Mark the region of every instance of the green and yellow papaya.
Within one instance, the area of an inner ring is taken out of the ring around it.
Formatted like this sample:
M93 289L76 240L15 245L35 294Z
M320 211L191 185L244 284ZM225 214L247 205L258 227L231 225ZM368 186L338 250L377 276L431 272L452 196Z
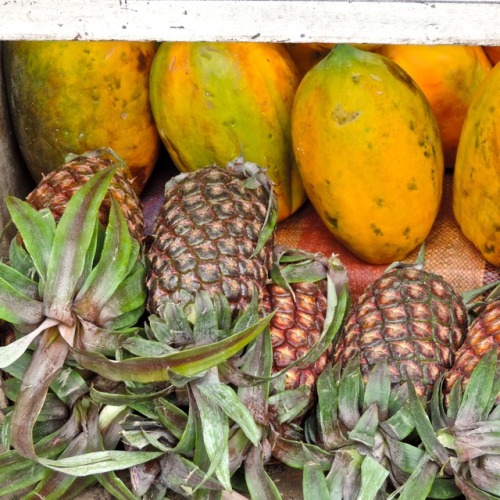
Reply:
M444 169L442 150L437 122L423 93L403 69L388 58L347 45L338 45L328 55L305 75L296 94L292 115L292 135L295 154L307 194L325 225L335 237L361 259L369 263L382 264L403 258L424 241L437 215L441 200Z
M7 93L15 132L25 162L36 182L44 175L62 165L68 152L78 154L103 147L110 147L127 163L129 176L136 191L140 193L153 170L159 154L161 143L152 115L149 98L149 74L157 44L152 42L81 41L10 41L4 43L4 62Z
M248 161L256 163L265 169L274 183L278 204L278 219L283 220L297 210L306 199L294 157L291 142L291 108L300 77L298 69L285 48L281 44L224 42L216 43L190 42L163 42L155 55L151 72L151 101L154 117L161 137L175 165L182 172L191 171L213 164L224 165L241 155Z

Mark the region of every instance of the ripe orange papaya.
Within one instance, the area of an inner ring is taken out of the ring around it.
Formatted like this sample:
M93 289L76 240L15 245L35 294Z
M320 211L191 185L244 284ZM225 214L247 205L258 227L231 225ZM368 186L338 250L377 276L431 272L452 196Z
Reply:
M453 211L456 219L464 234L478 249L486 260L495 266L500 266L500 91L500 65L497 64L488 75L474 96L464 123L458 149L453 179Z
M210 164L224 165L241 155L248 161L256 163L265 168L274 185L278 203L278 220L283 220L297 210L305 201L304 191L291 146L291 108L300 76L297 68L284 46L279 44L226 42L214 43L192 42L162 42L154 59L151 74L151 101L154 117L163 142L177 168L183 172L196 170Z
M136 191L140 192L153 170L159 154L161 143L152 114L149 99L149 73L156 47L155 42L61 41L10 41L4 43L4 61L7 93L15 132L25 163L36 181L63 163L68 152L78 154L103 147L110 147L127 162L129 175Z
M369 263L383 264L404 258L426 238L437 215L441 198L444 169L442 152L437 122L424 95L408 74L396 64L386 57L346 45L337 45L329 55L306 74L297 91L292 114L292 136L294 150L307 194L325 225L335 237L361 259Z
M440 45L385 45L376 51L381 54L392 59L410 75L421 89L427 98L436 117L439 125L446 167L453 168L461 130L466 113L474 93L490 70L491 64L480 46Z

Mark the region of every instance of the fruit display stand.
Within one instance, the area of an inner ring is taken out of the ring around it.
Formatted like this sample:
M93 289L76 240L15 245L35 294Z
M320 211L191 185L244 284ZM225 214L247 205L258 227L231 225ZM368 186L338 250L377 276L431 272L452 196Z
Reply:
M191 0L187 1L139 0L69 0L62 2L47 0L18 1L5 0L0 17L0 47L3 40L132 40L286 42L455 44L484 45L500 45L500 3L480 0L391 1L231 0ZM500 270L487 263L462 233L454 219L451 207L451 194L453 173L451 169L445 173L444 190L440 212L426 241L426 269L442 274L460 293L500 279ZM306 204L279 226L276 235L277 243L327 255L337 254L347 267L351 290L356 298L365 286L384 271L386 265L368 265L353 255L332 236L321 221L310 203ZM33 184L18 152L10 125L0 65L0 229L5 230L7 218L3 198L8 194L24 197ZM153 231L153 221L162 201L164 183L177 172L164 153L142 194L148 233ZM286 500L301 499L300 474L278 465L270 471ZM94 489L80 497L87 500L111 498L99 489ZM405 259L410 261L415 260L416 250ZM6 245L0 247L1 255L6 256ZM223 498L242 498L235 494Z
M226 41L364 43L500 45L500 3L480 0L441 0L430 2L400 0L382 1L361 1L259 0L145 1L141 0L95 1L70 0L66 2L43 0L24 2L8 0L2 4L0 23L0 40L82 40ZM453 220L450 207L451 172L447 173L443 207L428 242L428 264L431 270L440 270L462 290L493 279L499 273L484 261L464 238ZM322 225L309 204L280 226L277 240L315 251L339 253L350 269L354 293L358 293L366 282L382 271L383 266L366 266L338 244ZM2 176L0 194L24 195L31 181L19 158L9 121L3 86L0 86L0 164ZM165 166L159 165L148 187L150 194L166 175ZM152 198L146 189L144 196ZM146 200L146 205L155 203Z

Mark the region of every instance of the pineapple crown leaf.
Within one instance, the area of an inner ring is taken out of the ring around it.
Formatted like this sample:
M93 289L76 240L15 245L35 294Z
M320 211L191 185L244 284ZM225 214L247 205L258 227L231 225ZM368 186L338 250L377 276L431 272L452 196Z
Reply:
M22 274L34 280L40 281L37 271L32 258L24 248L22 244L19 243L18 238L13 238L9 247L9 259L8 257L9 266L17 270ZM39 284L39 295L43 290L43 286Z
M50 210L46 209L38 211L28 203L12 196L6 196L6 204L11 217L23 240L24 245L28 252L42 282L47 279L48 264L53 245L54 236L56 231L56 225Z
M42 304L36 297L34 288L37 287L35 283L8 266L1 264L0 269L0 318L13 324L33 327L39 324L43 319L42 308Z
M391 437L400 442L413 432L415 426L407 400L404 396L406 392L406 385L392 387L387 363L379 363L372 368L366 380L362 379L358 358L353 358L342 371L342 364L339 362L334 365L328 364L318 379L317 384L318 402L315 415L309 419L314 418L317 431L313 441L322 442L326 449L335 450L355 442L372 450L378 447L381 432L388 441Z
M146 269L143 262L136 260L134 267L128 276L120 283L104 305L98 316L96 323L110 330L120 330L130 326L135 325L144 312L147 293L145 283Z
M415 261L411 263L396 261L392 263L386 268L384 272L388 272L396 268L408 268L408 267L420 270L424 269L425 265L425 242L423 242L420 247Z
M45 329L41 335L31 360L23 376L21 389L15 403L10 425L10 438L12 446L23 456L34 460L38 460L33 440L33 428L44 403L46 395L50 385L54 380L65 362L68 351L68 344L61 336L57 325Z
M408 380L409 402L413 417L416 429L428 454L436 463L445 468L447 473L451 473L449 465L450 454L443 445L439 442L431 423L418 397L412 381L409 377Z
M347 435L349 439L363 444L370 448L373 448L375 444L375 435L379 426L379 418L377 404L375 402L361 414L359 419L351 431L349 431Z
M461 296L467 309L469 316L469 323L471 323L489 303L500 300L500 280L495 281L495 282L470 290L463 292ZM492 291L483 299L474 300L476 299L490 290Z
M443 386L445 374L444 372L436 381L434 385L430 402L430 415L431 421L435 430L446 427L450 422L449 418L445 411L444 406L444 399Z
M165 345L180 346L190 344L194 342L192 327L180 305L173 302L167 301L161 305L158 316L153 314L148 317L148 330L157 341Z
M302 487L304 500L311 500L321 498L330 498L328 483L324 473L320 466L312 461L305 464L303 471Z
M389 496L388 499L392 500L395 498L402 500L424 500L428 498L439 471L439 467L436 463L432 461L428 454L424 453L415 467L410 476L405 482L405 483ZM454 498L445 496L444 496L441 498Z
M44 313L49 317L54 317L64 323L71 325L74 321L72 317L71 309L76 287L85 266L86 252L92 242L99 208L102 201L107 192L110 183L115 171L115 167L110 167L98 172L81 188L74 195L69 201L57 227L54 237L54 241L47 267L47 278L44 293Z
M192 498L194 490L202 486L207 490L223 490L224 488L216 478L212 477L207 477L207 474L197 465L180 454L171 452L173 453L165 453L159 460L161 470L159 478L162 484L184 496L188 494Z
M257 446L261 438L261 433L250 412L247 407L243 404L234 390L226 384L222 383L198 383L197 386L206 399L216 403L232 421L239 425L244 433L254 446ZM204 425L210 425L210 422L204 422Z
M321 373L317 381L317 392L318 400L315 418L321 440L327 450L335 449L347 443L347 438L344 434L339 418L338 411L338 390L341 373L341 363L332 366L330 362ZM311 422L311 418L307 421Z
M83 477L110 472L127 469L136 465L153 460L161 456L163 452L147 451L143 452L135 451L107 450L87 453L82 454L71 457L60 458L56 460L41 458L39 460L41 464L50 469L70 475L79 477Z
M277 198L274 192L273 183L266 173L265 169L255 163L249 162L244 160L243 155L240 156L228 163L226 168L237 173L243 173L245 177L244 183L246 188L254 190L261 187L265 189L268 195L268 204L265 218L261 228L258 240L251 258L258 254L274 234L278 216Z
M134 240L131 236L123 213L115 200L111 197L111 209L102 250L99 261L92 270L79 290L74 300L75 311L88 321L96 321L105 304L113 295L119 286L130 273L130 266L136 264L139 251L137 241L133 252Z
M355 357L348 362L343 371L339 386L339 418L348 430L352 430L360 419L360 401L362 401L362 379L359 359Z
M217 340L219 336L219 323L216 309L208 293L204 291L200 291L195 297L194 307L193 330L193 335L196 345L201 345L205 343L210 343Z
M389 475L389 471L375 459L366 454L361 465L361 487L358 498L366 500L375 499L377 498L377 493L384 490L385 482Z
M260 444L259 446L251 448L246 457L244 466L245 480L249 491L252 498L265 498L271 500L281 500L282 498L274 482L266 471L264 467L265 458L263 456L264 453Z
M461 375L451 389L448 396L448 402L446 410L446 415L448 419L452 422L456 420L462 401L463 394L461 389L462 381L463 377Z
M32 342L47 329L51 328L57 325L58 321L53 319L47 318L38 325L38 327L28 334L21 337L15 341L0 348L0 368L4 369L15 363L27 350Z
M278 422L282 424L287 422L290 423L304 412L310 404L310 395L311 389L307 386L302 386L294 389L285 390L272 395L268 400L270 406L276 414Z
M169 380L173 374L185 377L195 377L235 355L249 343L260 335L270 322L272 313L251 326L243 330L211 344L202 345L160 356L127 358L122 361L113 361L98 353L91 353L76 349L72 349L72 355L82 367L89 369L111 380L118 381L123 381L127 380L146 383L151 382Z
M314 254L301 250L288 248L281 245L276 245L273 250L275 255L271 271L271 278L273 282L290 292L294 297L294 293L290 284L300 282L313 282L320 281L326 278L329 261L322 255L318 253Z
M125 166L126 164L125 160L116 153L112 148L106 147L96 149L87 151L81 154L69 153L65 156L64 162L68 163L75 160L81 159L83 160L87 158L102 158L107 156L111 156L114 160L114 162L121 166Z
M0 263L0 278L4 280L19 293L29 298L36 300L38 299L38 283L15 268L1 262Z
M253 285L253 291L252 295L251 300L247 307L241 311L240 311L233 324L232 329L235 333L243 330L249 327L257 321L259 317L258 310L258 300L259 294L257 289L255 285ZM229 312L229 308L228 303L226 298L220 295L219 295L222 305L223 310L226 314Z
M212 297L208 292L202 290L196 293L193 301L192 299L184 305L169 301L164 302L160 308L159 315L150 315L149 320L151 331L156 339L160 342L177 347L190 344L201 345L221 340L232 333L237 333L255 324L258 319L257 309L258 305L258 295L255 288L250 304L239 315L233 322L231 312L227 298L220 293L214 293Z
M497 390L498 388L494 382L497 369L497 361L498 357L495 349L491 349L483 357L475 368L468 383L464 393L462 402L458 411L454 424L459 427L469 425L480 421L487 416L498 395L494 391L495 385Z
M258 240L254 250L250 258L252 258L257 255L265 246L269 240L273 237L277 222L278 213L277 210L277 204L276 199L274 194L272 193L269 199L268 207L265 218L260 231Z
M389 409L389 401L391 389L391 383L388 362L377 363L371 371L367 380L364 394L363 409L365 411L374 404L377 406L381 419L385 419L388 415Z
M380 423L380 427L384 432L387 440L390 437L399 441L403 441L407 437L413 432L415 427L409 406L405 404L396 411L392 412L388 419Z
M229 451L228 447L229 435L229 424L228 417L224 410L215 402L201 391L200 386L205 384L211 377L203 377L199 381L193 382L190 386L190 397L196 402L191 404L195 413L196 431L196 438L195 451L198 456L198 460L208 460L208 469L206 475L207 479L214 474L227 491L232 491L230 476L229 463ZM201 484L196 488L201 488Z
M107 405L118 406L124 406L133 405L139 403L151 401L164 396L171 391L170 387L155 391L144 391L140 394L109 392L100 391L93 386L90 387L90 396L93 402Z
M256 422L267 427L269 423L268 406L268 401L270 386L268 380L270 376L273 362L272 357L272 348L271 337L269 328L266 328L261 336L258 337L249 347L245 354L242 366L242 370L238 373L243 375L243 380L236 380L234 385L238 387L238 394L241 400L250 410ZM219 372L225 376L224 368L231 366L228 361L219 367ZM255 379L263 376L264 380L259 380L257 385L255 385ZM246 384L245 375L251 380ZM231 381L231 377L227 379Z
M277 459L281 462L295 469L303 469L307 463L316 463L324 471L328 471L332 466L332 462L337 455L327 451L316 445L281 437L277 431L272 431L270 440L273 450L273 457Z

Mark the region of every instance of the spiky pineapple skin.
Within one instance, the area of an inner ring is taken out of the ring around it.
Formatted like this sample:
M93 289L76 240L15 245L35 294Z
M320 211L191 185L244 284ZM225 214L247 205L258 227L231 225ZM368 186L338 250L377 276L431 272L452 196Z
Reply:
M270 324L271 339L273 350L273 363L272 372L276 373L307 353L320 337L324 326L327 308L326 285L324 281L317 282L301 282L291 284L292 291L272 283L267 286L267 292L265 300L265 310L275 312ZM286 372L284 389L294 389L304 385L314 389L316 381L327 362L333 349L329 348L313 363L303 368L293 367Z
M200 170L177 176L175 181L166 186L164 201L157 216L153 242L148 252L150 268L147 280L149 313L158 314L163 304L169 301L183 306L193 301L196 293L202 290L212 294L220 293L227 297L232 313L243 310L250 302L256 289L261 300L272 262L272 238L255 254L260 231L265 221L270 194L261 188L249 189L245 184L245 173L224 167L208 166Z
M458 380L462 376L462 386L466 386L470 378L472 372L484 355L492 349L496 349L500 357L500 300L496 300L486 305L486 306L470 325L464 342L456 354L455 360L445 379L445 387L446 391L450 390Z
M68 202L77 190L85 184L97 172L106 168L112 164L112 159L96 156L78 156L43 177L36 187L27 197L27 202L38 210L45 208L49 208L57 222L62 216ZM109 189L109 193L119 204L123 212L131 234L137 241L142 241L144 237L144 223L141 203L130 182L122 170L117 169ZM107 224L110 207L110 199L107 195L100 208L99 219L103 226Z
M455 354L463 342L467 328L467 312L462 299L448 283L440 276L417 268L408 267L389 270L368 286L349 313L343 333L336 348L335 361L340 361L344 366L353 356L359 356L362 372L366 376L370 369L379 362L387 362L390 368L391 381L394 385L411 378L419 395L429 395L434 383L443 372L452 366Z

